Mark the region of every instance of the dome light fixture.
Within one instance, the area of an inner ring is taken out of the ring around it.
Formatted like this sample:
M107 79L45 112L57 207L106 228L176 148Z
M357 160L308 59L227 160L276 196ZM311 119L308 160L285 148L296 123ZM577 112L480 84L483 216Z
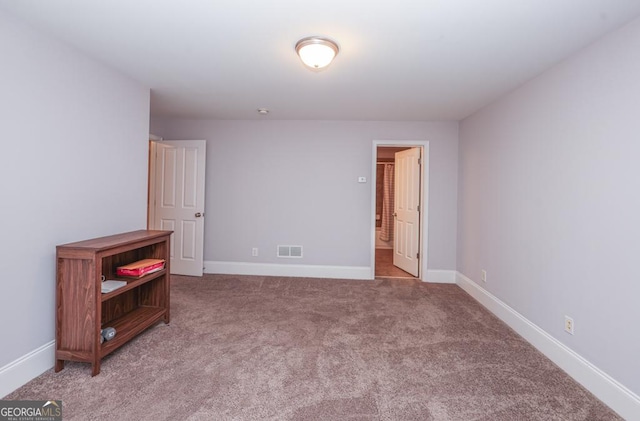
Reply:
M315 36L304 38L297 42L295 49L300 58L304 64L312 69L317 70L321 69L329 65L338 53L339 49L338 45L333 41L329 39Z

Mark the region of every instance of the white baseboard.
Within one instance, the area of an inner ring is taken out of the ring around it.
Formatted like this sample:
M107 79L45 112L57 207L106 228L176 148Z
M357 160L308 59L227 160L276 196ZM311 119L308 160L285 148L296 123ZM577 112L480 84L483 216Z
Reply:
M307 277L345 279L364 279L371 280L371 267L339 266L309 265L301 265L293 264L291 265L264 263L234 262L204 261L204 273L217 274L252 275L265 276ZM455 284L457 271L453 270L428 270L426 278L423 282Z
M421 279L424 282L433 283L437 283L456 284L456 276L457 272L454 270L427 270L426 278Z
M0 397L4 397L49 369L54 366L55 358L55 341L52 341L34 350L12 362L0 368Z
M263 276L307 277L324 278L349 279L362 279L371 280L371 267L341 266L307 265L289 264L256 263L236 262L204 261L204 272L214 274L258 275Z
M475 299L508 325L589 391L611 408L626 419L640 419L640 397L631 391L552 336L463 274L457 272L456 283Z

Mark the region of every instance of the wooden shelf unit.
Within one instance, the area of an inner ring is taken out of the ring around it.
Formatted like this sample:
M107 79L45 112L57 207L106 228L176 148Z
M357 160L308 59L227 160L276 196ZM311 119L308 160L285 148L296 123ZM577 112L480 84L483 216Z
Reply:
M64 369L64 360L92 363L92 376L99 374L101 358L114 351L144 330L160 321L170 322L170 236L172 231L139 230L131 232L56 246L57 269L56 282L56 355L55 372ZM147 258L165 259L165 269L137 278L125 278L116 276L116 267ZM125 280L127 285L105 294L101 293L102 275L107 279ZM114 327L117 335L111 340L100 344L101 328Z

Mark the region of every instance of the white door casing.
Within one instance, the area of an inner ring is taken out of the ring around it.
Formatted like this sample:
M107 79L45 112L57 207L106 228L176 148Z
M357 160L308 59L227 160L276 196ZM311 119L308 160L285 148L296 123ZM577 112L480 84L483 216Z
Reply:
M203 263L205 171L206 140L190 140L188 141L169 141L153 142L152 157L155 161L151 167L155 169L155 178L153 184L152 200L153 210L150 220L150 229L170 230L174 231L171 240L171 270L173 274L203 276Z
M420 185L421 173L420 168L421 148L415 147L395 154L394 223L394 241L393 264L414 276L419 277L420 213L419 209L420 201Z

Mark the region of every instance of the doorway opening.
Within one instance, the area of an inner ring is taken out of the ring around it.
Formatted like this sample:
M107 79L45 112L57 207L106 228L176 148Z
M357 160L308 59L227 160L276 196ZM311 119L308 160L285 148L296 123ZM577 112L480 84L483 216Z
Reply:
M371 248L372 278L386 277L422 279L426 271L427 206L428 141L373 141L372 182L372 243Z

